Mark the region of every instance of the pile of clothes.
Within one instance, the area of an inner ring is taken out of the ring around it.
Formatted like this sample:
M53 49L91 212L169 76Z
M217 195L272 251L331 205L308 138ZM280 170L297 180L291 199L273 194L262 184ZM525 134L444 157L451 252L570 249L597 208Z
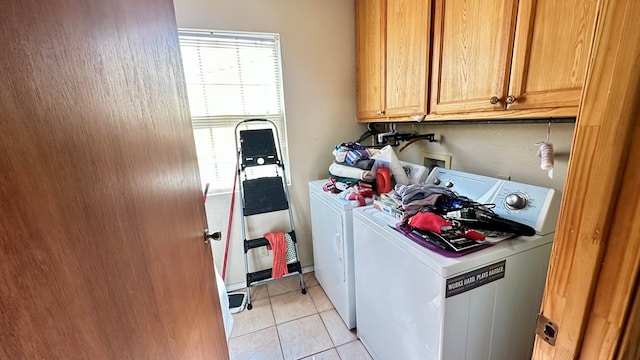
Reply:
M432 185L422 184L414 184L410 185L396 185L393 191L383 196L384 201L394 204L403 211L406 217L416 214L422 209L428 209L437 212L440 210L450 208L453 206L452 202L461 201L459 197L452 191L446 188Z
M494 204L481 204L463 196L458 195L447 188L424 184L413 184L411 185L396 185L393 191L383 196L385 201L395 203L404 213L403 225L412 230L420 230L451 237L463 238L481 243L502 241L516 235L527 236L535 236L535 229L527 225L503 218L493 212Z
M357 202L358 206L363 206L369 204L373 196L373 186L375 183L375 176L372 171L375 161L371 156L375 154L378 150L368 148L356 142L347 142L335 146L333 153L335 160L329 167L329 182L324 186L324 190L336 194L345 199Z
M338 145L334 148L333 153L335 160L329 167L329 176L337 181L349 184L354 184L360 181L371 183L375 182L375 176L371 171L376 161L370 157L377 151L374 149L369 149L355 142L349 142Z
M488 244L484 233L466 226L449 216L454 211L462 208L483 206L467 198L458 196L450 190L442 187L423 184L415 184L411 185L396 185L394 190L386 195L386 201L392 201L396 203L399 209L403 209L405 217L401 223L396 224L396 229L415 242L445 256L459 256L465 253L478 250ZM513 236L509 234L505 238Z

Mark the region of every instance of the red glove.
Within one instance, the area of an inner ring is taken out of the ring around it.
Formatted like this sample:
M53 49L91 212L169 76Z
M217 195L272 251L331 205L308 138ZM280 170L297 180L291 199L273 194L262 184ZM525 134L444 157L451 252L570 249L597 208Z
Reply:
M419 212L410 218L408 222L411 227L426 231L431 231L440 234L442 233L442 231L450 230L452 227L451 223L446 220L441 216L434 213L428 212Z

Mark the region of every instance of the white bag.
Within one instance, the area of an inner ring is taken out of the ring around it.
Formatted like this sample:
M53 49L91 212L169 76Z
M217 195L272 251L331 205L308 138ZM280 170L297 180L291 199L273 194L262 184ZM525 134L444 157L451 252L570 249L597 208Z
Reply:
M390 145L383 147L379 152L371 156L371 158L376 160L372 169L371 172L376 177L377 169L382 163L389 168L395 180L396 184L403 185L409 185L409 179L406 174L402 165L398 159L393 149Z

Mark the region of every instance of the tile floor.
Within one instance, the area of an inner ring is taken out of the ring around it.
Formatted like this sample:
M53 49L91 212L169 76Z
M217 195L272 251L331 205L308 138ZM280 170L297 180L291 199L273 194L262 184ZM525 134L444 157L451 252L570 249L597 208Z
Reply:
M348 330L312 273L306 273L304 277L308 291L306 295L301 294L298 277L294 276L264 285L252 287L252 310L245 309L241 312L234 315L234 326L229 341L230 360L269 360L284 359L347 360L372 359L358 339L355 330Z

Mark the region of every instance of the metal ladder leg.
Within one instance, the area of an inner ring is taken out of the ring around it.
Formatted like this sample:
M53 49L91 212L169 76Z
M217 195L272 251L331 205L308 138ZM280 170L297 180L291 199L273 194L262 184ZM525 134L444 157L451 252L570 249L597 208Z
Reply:
M307 292L306 285L305 285L301 264L299 267L299 276L301 291L302 294L306 294ZM295 251L296 253L296 257L299 265L300 263L298 248L297 241L294 244Z
M248 262L247 253L245 250L244 255L244 263L246 282L246 296L245 294L247 301L247 309L250 310L252 309L251 296L251 284L249 279ZM244 240L244 229L243 231L243 242ZM244 224L242 224L243 228L244 228Z

